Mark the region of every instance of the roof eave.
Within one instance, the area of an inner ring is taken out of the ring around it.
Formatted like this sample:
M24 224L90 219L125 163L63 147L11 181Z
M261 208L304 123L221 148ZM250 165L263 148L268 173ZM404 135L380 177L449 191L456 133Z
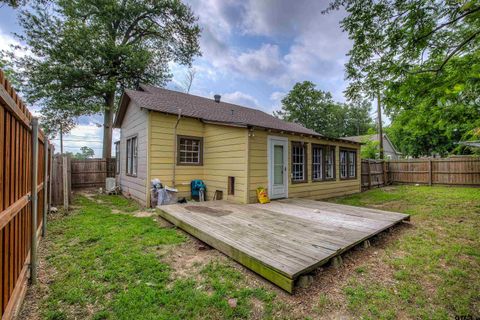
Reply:
M115 115L114 123L113 124L113 128L120 128L124 118L129 103L131 99L130 98L126 92L124 91L122 95L120 100L119 107L116 112Z

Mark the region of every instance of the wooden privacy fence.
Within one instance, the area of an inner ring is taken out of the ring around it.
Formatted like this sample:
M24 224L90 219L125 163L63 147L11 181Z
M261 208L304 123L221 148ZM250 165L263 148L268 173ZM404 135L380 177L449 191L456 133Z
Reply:
M71 177L71 160L69 156L63 155L54 155L53 159L52 180L52 205L65 205L64 201L64 197L66 196L67 204L71 203L71 193L72 188ZM66 172L64 172L64 167L63 165L64 161L67 163ZM64 189L66 186L66 195ZM66 181L63 180L65 176ZM63 160L65 156L66 160Z
M35 283L36 247L36 240L45 234L46 215L47 209L51 156L54 150L49 144L43 133L38 131L38 124L3 74L0 69L0 249L0 267L1 271L0 284L0 318L5 319L12 319L25 294L28 276Z
M362 188L370 188L391 183L421 184L432 185L436 184L447 185L480 186L480 158L443 158L439 159L425 159L395 160L387 161L362 159Z
M115 159L87 159L83 160L71 159L71 184L72 188L101 187L105 187L105 181L107 177L115 177L115 166L116 164Z

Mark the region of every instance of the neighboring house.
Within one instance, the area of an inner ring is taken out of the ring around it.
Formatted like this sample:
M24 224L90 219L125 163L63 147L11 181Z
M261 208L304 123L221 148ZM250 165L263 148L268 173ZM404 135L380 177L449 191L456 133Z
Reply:
M223 191L223 198L241 203L257 203L256 189L261 186L267 188L270 198L302 197L318 199L353 193L360 191L360 143L339 139L330 139L300 125L283 121L261 111L219 101L221 96L215 96L215 100L154 87L141 85L139 91L126 90L122 96L113 127L121 128L121 139L116 145L117 160L120 158L117 179L124 194L134 198L144 205L149 203L151 179L158 178L164 184L179 189L179 197L190 197L190 180L202 179L207 187L207 200L211 200L216 190Z
M396 150L395 146L393 144L388 137L387 134L383 134L383 146L385 159L391 159L393 160L400 159L402 154ZM369 135L354 136L346 137L342 138L345 139L356 142L363 143L370 141L379 141L379 135L377 134L373 134Z

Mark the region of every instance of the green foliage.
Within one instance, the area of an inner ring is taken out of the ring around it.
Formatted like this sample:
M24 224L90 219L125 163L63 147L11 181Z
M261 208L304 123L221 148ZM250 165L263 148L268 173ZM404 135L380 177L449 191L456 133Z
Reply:
M383 91L386 82L402 82L407 75L421 73L440 73L453 57L460 56L478 51L480 34L480 6L477 0L446 1L426 0L422 1L410 0L403 1L389 0L378 1L370 0L333 0L328 11L342 7L347 11L347 15L341 22L342 27L353 41L353 46L349 53L350 58L346 66L347 78L350 82L346 93L349 98L357 98L363 94L376 95L378 91Z
M361 148L361 158L364 159L378 159L379 157L379 141L375 140L365 139L364 143L365 143Z
M115 99L124 88L136 87L141 82L163 86L171 76L168 63L173 62L189 65L195 55L199 54L198 38L200 31L192 10L180 1L170 1L106 0L102 1L86 0L58 0L48 5L34 3L31 10L20 11L19 21L24 33L18 38L32 54L17 56L12 51L12 56L17 66L22 72L22 90L29 102L43 106L42 112L58 112L69 118L101 112L105 114L104 129L111 137L113 114L115 107ZM111 148L110 138L104 141L104 151Z
M349 53L350 58L345 68L349 85L346 94L351 99L357 99L365 95L371 96L381 94L386 113L393 119L389 134L394 143L404 155L416 157L426 155L472 152L464 147L458 147L456 143L465 138L465 134L480 126L479 76L480 22L480 3L476 0L449 1L445 0L408 1L334 0L327 11L344 7L348 14L340 23L343 29L355 43Z
M87 146L84 146L80 148L81 152L79 153L77 152L74 157L76 159L83 160L91 158L93 158L95 153L93 149Z
M287 96L282 99L282 110L273 113L277 116L287 121L299 123L306 127L324 135L331 137L337 137L350 136L364 134L368 129L372 127L372 120L369 115L371 105L366 101L356 104L343 104L335 102L329 92L325 92L316 88L315 84L309 81L305 81L300 83L296 83Z
M387 131L392 141L400 150L404 154L414 156L431 155L435 154L446 155L453 153L472 153L469 148L459 146L457 142L466 140L475 139L475 134L480 128L480 77L480 53L473 54L451 59L440 74L426 73L410 75L401 83L390 83L385 93L386 112L390 115L392 122Z

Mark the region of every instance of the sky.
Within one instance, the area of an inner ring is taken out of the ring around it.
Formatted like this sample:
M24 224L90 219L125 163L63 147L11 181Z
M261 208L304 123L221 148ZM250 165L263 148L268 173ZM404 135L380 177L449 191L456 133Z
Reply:
M202 30L200 41L202 55L194 59L193 66L196 72L190 93L207 97L220 94L225 101L259 109L271 113L281 107L280 101L296 82L308 80L314 82L318 88L332 93L334 99L341 102L345 101L343 93L346 87L344 64L349 59L346 55L352 44L345 33L341 30L339 23L345 13L341 11L332 12L327 15L320 13L328 6L328 1L286 0L186 0L198 17L198 22ZM78 126L65 138L66 151L78 152L80 147L86 145L93 148L97 156L101 156L102 127L98 125L102 120L102 116L80 117ZM6 49L8 45L16 41L12 34L22 32L16 20L16 11L3 5L0 9L0 49ZM166 87L176 89L185 77L186 67L170 64L173 79ZM114 131L114 140L118 140L120 132ZM58 140L54 140L58 151ZM37 112L37 108L31 107L32 111Z

